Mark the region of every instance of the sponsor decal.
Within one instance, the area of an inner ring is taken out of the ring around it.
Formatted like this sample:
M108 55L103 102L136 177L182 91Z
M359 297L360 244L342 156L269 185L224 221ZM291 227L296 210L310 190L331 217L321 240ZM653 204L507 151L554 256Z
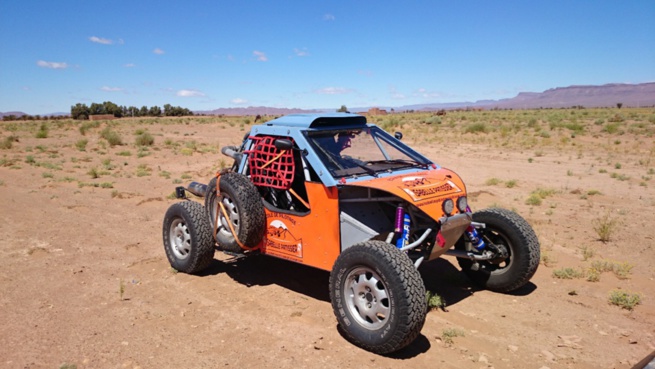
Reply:
M417 176L412 176L408 177L405 177L401 179L402 185L398 187L405 192L411 197L413 201L418 202L448 194L460 192L462 191L457 185L450 180L441 181L434 183L428 178Z
M289 230L285 223L281 219L276 219L271 221L267 229L267 234L265 242L265 246L267 250L271 251L272 254L279 254L285 256L296 258L303 258L303 248L302 239L297 239Z

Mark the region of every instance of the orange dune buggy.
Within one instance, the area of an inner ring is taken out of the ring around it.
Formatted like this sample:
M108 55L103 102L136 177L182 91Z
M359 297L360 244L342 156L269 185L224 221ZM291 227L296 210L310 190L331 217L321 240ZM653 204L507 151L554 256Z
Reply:
M216 250L244 256L264 254L330 271L330 299L339 325L349 341L367 350L382 354L396 351L410 344L419 334L425 320L427 310L426 291L417 267L444 254L456 256L464 273L481 286L498 292L509 292L526 284L536 271L540 257L539 243L530 225L518 215L505 209L489 209L472 213L467 203L466 186L457 174L434 163L400 141L402 134L392 136L358 114L336 113L319 115L289 115L253 127L240 146L224 147L221 152L235 160L231 169L217 174L207 185L196 182L176 189L179 198L184 198L187 191L204 198L204 205L193 201L184 201L173 204L166 213L163 225L164 248L172 268L187 273L197 273L209 265Z

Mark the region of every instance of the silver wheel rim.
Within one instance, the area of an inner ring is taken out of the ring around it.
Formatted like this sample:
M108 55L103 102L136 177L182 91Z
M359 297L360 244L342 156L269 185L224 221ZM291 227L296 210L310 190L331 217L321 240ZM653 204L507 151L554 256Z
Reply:
M212 221L215 221L218 210L219 215L218 232L224 237L232 237L232 233L229 226L228 221L231 222L234 232L238 234L240 221L238 212L235 202L228 196L222 193L222 196L214 200L212 208ZM228 219L224 216L218 205L219 198L222 198L222 202L228 215Z
M186 223L180 218L176 218L171 224L169 233L170 235L170 248L174 254L176 258L183 260L189 257L192 248L191 243L191 237L189 229Z
M349 272L345 280L344 289L344 296L346 301L346 305L350 313L361 326L367 329L374 330L381 328L386 323L390 313L390 303L386 287L379 275L370 269L365 267L357 267Z

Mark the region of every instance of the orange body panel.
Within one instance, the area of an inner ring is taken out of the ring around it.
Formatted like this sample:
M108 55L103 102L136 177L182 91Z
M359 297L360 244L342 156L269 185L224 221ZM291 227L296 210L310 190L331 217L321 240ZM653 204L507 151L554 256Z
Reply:
M322 183L305 182L309 203L311 209L308 214L300 216L283 212L276 212L265 208L266 216L267 231L264 239L260 245L261 253L293 261L310 266L330 271L340 252L340 229L338 195L337 187L326 188Z
M350 183L350 185L372 188L388 192L401 198L416 206L433 219L438 220L445 215L440 204L449 197L455 202L458 197L466 196L466 189L464 184L460 177L450 170L443 168L435 170L429 170L417 173L405 174ZM456 208L453 214L457 213Z

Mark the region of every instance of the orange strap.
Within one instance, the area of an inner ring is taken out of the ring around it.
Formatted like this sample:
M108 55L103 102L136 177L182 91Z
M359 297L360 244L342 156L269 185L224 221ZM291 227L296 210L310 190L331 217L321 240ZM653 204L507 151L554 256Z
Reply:
M292 188L289 188L288 191L298 200L308 209L311 209L308 203L301 198Z
M282 150L277 156L273 158L263 165L262 164L261 169L264 169L273 162L280 158L286 151L287 150Z
M310 208L309 204L305 201L291 188L287 190L298 200L308 209L310 209ZM261 170L265 168L273 162L280 158L287 150L282 150L277 156L270 160L268 162L261 166Z
M231 222L230 223L229 217L225 208L222 202L219 198L220 192L220 177L221 173L217 171L216 178L217 176L216 187L216 191L218 203L217 208L215 221L214 228L214 238L215 240L218 229L219 208L225 218L231 233L239 246L241 248L244 250L251 251L257 249L257 246L253 247L249 247L245 245L239 240Z

